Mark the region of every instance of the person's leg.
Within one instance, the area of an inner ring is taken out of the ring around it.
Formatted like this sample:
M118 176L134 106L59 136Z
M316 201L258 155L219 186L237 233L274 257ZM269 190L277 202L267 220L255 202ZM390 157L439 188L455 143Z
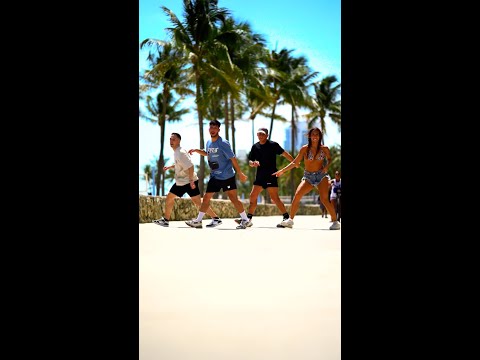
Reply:
M243 205L238 198L236 189L231 190L227 191L226 192L226 193L228 197L237 210L244 220L247 219L248 221L248 219L245 214L245 216L242 216L242 213L245 213L245 211Z
M200 196L201 195L197 195L193 197L191 197L191 199L192 201L199 210L201 208L202 200ZM208 207L207 211L206 209L206 214L207 214L212 218L218 218L217 214L215 213L211 207Z
M273 203L276 205L281 212L283 217L282 221L287 221L289 218L289 214L284 204L281 200L278 194L278 187L268 187L267 190ZM284 227L281 222L280 224L277 224L277 227Z
M204 215L209 208L209 204L211 199L215 193L213 192L206 192L204 196L200 207L200 211L199 216L202 212ZM198 219L201 220L201 219L202 218ZM203 214L202 217L203 219Z
M337 197L337 220L340 221L341 219L341 197Z
M174 200L178 196L170 192L167 194L166 201L166 206L164 216L164 217L168 222L170 219L171 211L172 211L174 204Z
M332 221L336 221L337 219L335 208L333 203L328 201L328 186L329 188L328 180L325 176L317 186L317 188L320 194L321 200L327 209L327 210L331 217Z
M330 230L339 230L340 228L340 224L337 220L337 215L335 209L334 204L330 202L328 202L328 179L324 178L317 187L320 193L320 194L322 201L325 201L324 204L327 208L328 211L331 217L331 219L333 223L330 227Z
M190 184L186 185L186 191L197 208L200 210L201 206L201 202L202 202L199 190L198 181L197 179L195 182L195 186L192 190ZM206 211L207 214L213 218L218 218L218 217L213 211L210 206Z
M260 195L261 191L262 193L263 187L259 185L254 185L251 191L249 199L249 209L248 207L249 220L252 217L257 206L259 193Z
M293 199L290 211L290 219L294 219L295 215L298 210L300 203L300 201L302 197L313 189L313 185L311 185L308 181L304 180L302 180L300 184L298 186L296 190L296 192Z
M288 216L288 214L286 208L284 204L280 198L278 194L278 187L268 187L267 190L273 203L276 205L281 212L283 214L287 213Z
M312 186L307 180L303 179L302 180L301 182L298 186L295 193L290 210L290 217L287 219L285 219L281 222L279 227L287 227L291 228L294 224L293 220L297 211L299 207L301 198L313 188L313 184Z
M207 192L204 196L202 202L200 206L200 210L198 214L196 219L189 220L184 222L191 227L197 228L201 228L203 227L202 222L203 217L205 214L205 210L209 208L209 203L211 198L212 198L214 194L212 191L211 193Z
M185 188L181 186L176 186L178 185L174 184L169 191L166 198L166 202L164 216L160 219L154 220L153 222L159 225L167 227L169 226L170 215L174 205L174 201L176 197L182 197L185 192Z
M337 211L337 199L335 198L331 198L331 201L330 201L333 207L335 214L339 213ZM332 220L333 222L333 217Z

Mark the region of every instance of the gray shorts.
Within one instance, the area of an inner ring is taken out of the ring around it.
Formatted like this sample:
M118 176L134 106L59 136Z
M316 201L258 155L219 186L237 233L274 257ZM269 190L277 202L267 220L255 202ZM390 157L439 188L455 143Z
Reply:
M321 182L324 177L327 177L327 180L330 180L330 176L328 174L321 171L313 172L304 171L304 175L302 179L308 181L312 186L316 186Z

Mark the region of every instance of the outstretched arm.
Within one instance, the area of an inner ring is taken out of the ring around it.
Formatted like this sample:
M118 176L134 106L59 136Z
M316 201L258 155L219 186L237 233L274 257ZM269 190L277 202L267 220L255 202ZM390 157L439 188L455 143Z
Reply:
M188 152L190 156L191 154L195 152L203 156L207 156L208 155L206 151L201 149L191 149Z
M278 177L282 175L287 171L295 167L299 167L304 155L306 147L302 147L300 151L297 156L292 162L282 169L272 174Z

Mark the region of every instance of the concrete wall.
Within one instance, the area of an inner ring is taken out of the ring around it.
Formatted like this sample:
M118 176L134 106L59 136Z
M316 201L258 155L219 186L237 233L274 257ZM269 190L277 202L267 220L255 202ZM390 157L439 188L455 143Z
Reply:
M148 223L163 216L165 207L165 196L149 196L139 195L139 223ZM180 220L189 220L197 216L198 210L189 197L184 198L176 198L174 206L169 220L177 221ZM221 218L238 218L239 214L233 205L229 200L212 199L210 205L214 212ZM275 204L259 204L255 211L254 216L272 216L277 215L282 216L280 211ZM319 215L321 214L319 205L301 205L296 215ZM247 213L249 204L248 200L241 200ZM285 205L289 212L291 204ZM204 219L210 218L207 214Z

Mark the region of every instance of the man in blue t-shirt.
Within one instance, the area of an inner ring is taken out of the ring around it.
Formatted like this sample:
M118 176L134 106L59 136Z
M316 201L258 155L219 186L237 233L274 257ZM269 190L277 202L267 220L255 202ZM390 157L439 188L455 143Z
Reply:
M242 219L237 229L246 229L249 221L242 204L238 198L235 177L235 171L239 174L240 181L245 182L248 178L242 171L228 141L223 139L219 136L220 128L220 123L217 119L209 122L209 131L211 139L207 141L205 150L199 149L192 149L188 151L190 155L195 152L203 156L208 156L208 163L211 170L210 177L204 197L197 218L186 222L187 225L196 228L202 228L202 220L205 213L208 210L210 201L214 194L222 190L225 192L239 213Z

